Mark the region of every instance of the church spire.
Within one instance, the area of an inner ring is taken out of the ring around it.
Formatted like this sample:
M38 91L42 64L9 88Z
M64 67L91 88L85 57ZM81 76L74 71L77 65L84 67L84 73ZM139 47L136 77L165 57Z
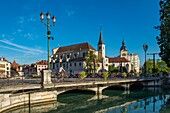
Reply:
M122 47L121 45L120 51L125 50L123 51L127 51L126 44L125 46L124 37L122 41Z
M104 44L104 42L102 32L102 25L100 25L100 33L98 45L100 44Z

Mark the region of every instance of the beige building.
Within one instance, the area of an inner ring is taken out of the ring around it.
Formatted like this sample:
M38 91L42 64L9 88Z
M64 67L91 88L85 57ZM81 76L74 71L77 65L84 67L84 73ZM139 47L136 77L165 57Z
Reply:
M30 65L25 65L21 66L23 67L23 70L21 71L23 71L25 76L31 75L34 76L41 76L42 75L42 71L47 69L47 64L48 64L47 60L39 60L37 61L35 62L37 63L33 63Z
M0 78L6 78L11 76L10 71L10 62L9 62L3 57L1 57L0 60Z
M48 63L47 60L40 60L42 61L37 61L35 65L37 76L41 76L42 75L42 71L46 69L47 69L48 64L47 66Z
M58 72L61 66L62 67L63 67L65 71L69 74L75 74L79 72L84 71L87 69L86 58L86 54L90 52L91 50L97 57L97 59L94 59L94 63L98 63L97 64L95 68L95 72L97 72L101 70L108 70L108 57L105 56L105 45L103 40L102 31L100 31L99 41L97 47L98 45L98 50L97 50L88 43L88 42L77 44L66 46L60 47L53 49L53 51L52 55L50 59L50 67L53 73ZM95 60L97 60L100 62L95 62Z
M131 53L129 54L124 41L123 39L122 44L122 45L120 49L120 57L123 57L127 59L130 63L127 65L126 66L129 73L131 70L138 72L140 71L140 61L138 55L139 54L135 54Z
M117 67L119 72L130 72L130 66L129 68L130 62L130 61L123 57L115 57L113 58L109 58L109 66Z

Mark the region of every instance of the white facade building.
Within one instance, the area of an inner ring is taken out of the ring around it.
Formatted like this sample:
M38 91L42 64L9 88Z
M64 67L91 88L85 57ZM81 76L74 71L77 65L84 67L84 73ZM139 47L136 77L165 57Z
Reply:
M122 45L120 49L120 57L124 57L125 58L129 61L130 61L129 67L129 71L132 71L130 70L138 72L140 71L140 61L138 55L139 54L134 54L132 53L128 54L128 51L125 45L124 39L122 42Z
M42 71L46 69L47 69L48 65L46 64L48 64L47 60L40 60L42 61L37 61L35 65L37 76L41 76L42 75Z
M10 71L10 66L11 68L10 63L11 62L8 62L5 58L1 57L0 60L0 78L6 78L11 76Z
M99 61L97 64L96 68L96 72L98 72L100 70L108 70L108 59L109 58L105 57L105 45L103 40L102 31L100 31L100 33L98 45L98 50L94 49L90 44L86 42L84 43L77 44L61 47L59 47L55 49L53 49L53 51L52 55L50 59L50 66L53 73L55 73L59 71L60 67L63 67L65 71L69 74L75 74L79 72L84 71L87 69L86 58L86 54L90 52L91 50L96 55L98 59L95 59ZM95 60L94 63L96 63Z

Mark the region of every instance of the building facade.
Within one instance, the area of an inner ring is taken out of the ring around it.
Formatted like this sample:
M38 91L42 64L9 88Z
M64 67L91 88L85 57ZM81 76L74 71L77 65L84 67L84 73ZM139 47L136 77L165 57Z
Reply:
M12 77L17 76L24 76L23 70L23 66L18 64L15 60L11 63L11 75Z
M130 73L131 69L133 71L140 72L140 62L138 54L128 53L128 51L125 44L124 39L122 42L122 45L120 49L120 57L122 58L123 57L127 59L130 63L129 65L128 63L128 70Z
M130 61L123 57L116 57L112 58L109 58L109 66L117 67L119 72L130 72L131 67L130 69L129 65L130 67Z
M61 67L68 73L66 74L75 74L79 72L84 71L87 69L86 58L86 54L90 53L91 50L97 57L96 57L97 59L94 59L94 63L97 63L97 65L95 68L95 72L97 72L101 70L107 70L108 72L108 57L105 56L105 46L102 34L102 31L100 31L99 41L97 47L98 45L98 50L97 50L88 43L88 42L77 44L66 46L60 47L53 49L53 51L52 55L50 59L50 67L53 73L57 73ZM95 62L95 60L99 61L97 62Z
M10 70L10 66L11 68L10 62L9 62L3 57L1 57L0 60L0 78L6 78L11 77Z
M39 76L43 75L42 74L42 71L47 69L48 65L48 64L47 60L39 60L41 61L36 61L36 63L32 63L31 65L23 65L23 71L25 75Z
M34 67L36 68L36 72L37 76L41 76L42 75L42 71L46 69L47 69L48 65L48 64L47 60L40 60L42 61L37 61Z

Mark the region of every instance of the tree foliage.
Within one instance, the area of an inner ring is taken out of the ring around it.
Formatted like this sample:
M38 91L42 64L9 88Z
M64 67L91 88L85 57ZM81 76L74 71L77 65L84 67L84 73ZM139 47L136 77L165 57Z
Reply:
M111 65L109 65L109 72L118 72L118 67L115 67Z
M156 61L155 64L155 73L164 72L166 73L170 71L170 68L168 68L166 63L164 62L166 61L161 60L160 61ZM146 67L147 73L153 73L153 60L152 59L148 59L146 62Z
M86 64L87 70L91 72L94 71L95 71L96 68L97 70L97 61L98 63L97 57L94 53L93 51L89 51L86 55Z
M160 30L160 35L156 37L158 45L159 45L160 51L159 55L162 59L163 60L166 62L168 67L170 67L170 0L160 0L159 4L160 6L160 12L159 10L160 16L160 25L155 27L156 29Z

